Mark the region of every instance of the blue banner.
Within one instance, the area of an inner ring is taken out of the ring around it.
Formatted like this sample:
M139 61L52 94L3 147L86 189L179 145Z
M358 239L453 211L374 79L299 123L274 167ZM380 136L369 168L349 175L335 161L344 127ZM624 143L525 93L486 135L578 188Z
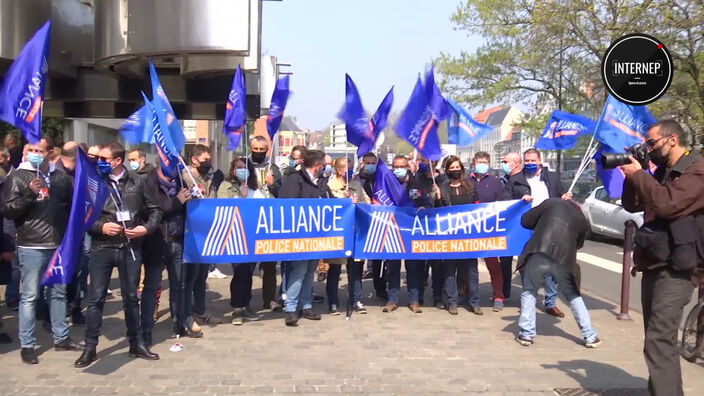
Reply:
M644 141L648 129L650 125L656 122L656 119L650 114L645 106L637 106L625 104L617 100L613 96L609 95L603 110L594 134L594 139L602 143L605 151L610 152L623 153L625 148Z
M187 216L185 228L183 261L189 263L238 263L245 262L306 260L316 258L330 258L351 257L353 253L354 206L349 199L205 199L190 201L187 205Z
M586 117L555 110L551 115L541 136L535 145L535 148L546 150L557 150L570 149L575 146L580 135L590 134L595 131L596 122Z
M73 278L85 232L100 216L102 208L109 194L108 187L79 147L76 164L74 186L70 213L66 230L60 245L56 250L48 264L41 285L50 286L54 284L68 284Z
M475 120L458 104L448 97L447 102L453 112L448 119L448 144L456 144L460 147L465 147L470 145L475 141L485 136L493 130L492 128Z
M246 97L246 88L243 74L239 65L238 65L234 76L226 105L225 114L222 132L228 137L229 143L227 147L228 151L236 149L239 146L246 123L245 103Z
M5 74L3 82L0 88L0 119L17 127L28 141L32 144L38 143L41 138L42 103L47 80L49 48L49 40L52 21L48 20L33 36L24 46Z
M498 202L418 210L410 208L405 208L359 204L356 208L355 221L355 259L457 259L514 256L520 255L525 244L531 236L531 232L521 226L521 216L531 208L530 204L523 201L500 201Z
M273 92L271 101L267 116L267 130L269 136L273 143L274 137L278 130L282 121L289 94L289 75L287 75L277 81L274 92Z

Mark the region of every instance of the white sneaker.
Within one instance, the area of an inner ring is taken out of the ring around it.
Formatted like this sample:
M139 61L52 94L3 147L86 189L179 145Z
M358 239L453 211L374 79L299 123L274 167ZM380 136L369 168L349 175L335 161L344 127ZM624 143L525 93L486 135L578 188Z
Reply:
M222 273L219 269L215 268L214 270L209 272L208 274L208 278L221 279L226 279L228 276Z

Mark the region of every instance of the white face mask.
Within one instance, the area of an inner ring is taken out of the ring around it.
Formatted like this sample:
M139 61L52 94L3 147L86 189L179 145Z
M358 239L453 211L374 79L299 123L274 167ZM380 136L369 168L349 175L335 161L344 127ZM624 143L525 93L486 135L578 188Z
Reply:
M139 170L140 166L140 162L138 161L131 161L129 162L130 168L134 171L135 171Z

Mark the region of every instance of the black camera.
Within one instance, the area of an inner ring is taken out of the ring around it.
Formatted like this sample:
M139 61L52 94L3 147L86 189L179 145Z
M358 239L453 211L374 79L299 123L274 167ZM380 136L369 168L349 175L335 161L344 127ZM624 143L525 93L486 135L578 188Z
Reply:
M603 168L606 169L611 169L630 163L629 156L633 156L641 165L643 169L648 169L649 157L647 147L645 143L638 143L626 149L626 153L602 153L600 161Z

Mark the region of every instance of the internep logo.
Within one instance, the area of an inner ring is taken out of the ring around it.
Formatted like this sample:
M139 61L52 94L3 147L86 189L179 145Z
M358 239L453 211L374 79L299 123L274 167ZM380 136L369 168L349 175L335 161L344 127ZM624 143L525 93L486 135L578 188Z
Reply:
M205 240L205 243L202 252L202 256L242 255L247 255L248 251L246 237L240 212L238 207L228 206L217 206L215 212L213 222Z
M404 253L406 252L398 224L393 213L382 212L381 211L372 213L372 221L364 245L363 251L369 253Z

